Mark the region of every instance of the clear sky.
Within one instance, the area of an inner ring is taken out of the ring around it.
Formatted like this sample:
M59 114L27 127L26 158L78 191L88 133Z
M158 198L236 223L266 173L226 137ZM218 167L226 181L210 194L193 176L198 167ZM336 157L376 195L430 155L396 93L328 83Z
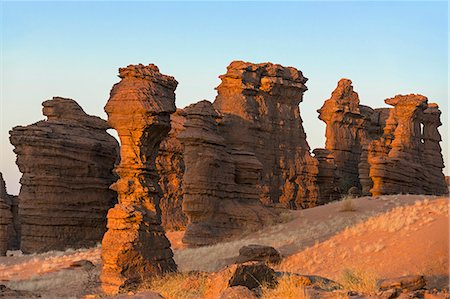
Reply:
M385 107L384 100L397 94L420 93L428 97L430 102L436 102L441 106L443 125L440 130L444 140L442 144L445 160L448 165L448 2L167 2L1 2L1 117L0 138L1 146L0 169L6 180L9 193L18 194L20 174L16 166L8 131L15 125L27 125L42 119L41 102L54 96L73 98L89 113L106 118L103 108L108 98L111 87L118 80L117 69L130 64L151 63L158 65L162 73L174 76L179 82L176 101L178 108L203 99L214 100L216 93L214 89L219 83L218 76L226 71L226 67L233 59L258 63L268 61L298 68L309 78L308 89L300 106L310 148L324 147L325 126L317 117L317 110L330 95L340 78L350 78L362 103L374 107Z

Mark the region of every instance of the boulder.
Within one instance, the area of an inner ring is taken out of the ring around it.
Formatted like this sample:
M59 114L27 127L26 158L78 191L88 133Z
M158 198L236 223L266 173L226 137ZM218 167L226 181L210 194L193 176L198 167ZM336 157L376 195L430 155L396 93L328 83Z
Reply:
M104 119L86 114L74 100L55 96L53 99L43 102L43 113L48 119L26 126L17 126L10 131L10 140L17 155L16 162L22 174L18 213L20 220L21 250L25 253L40 252L93 246L100 241L106 229L106 212L116 202L116 193L108 188L117 177L111 172L118 157L118 142L105 131L110 127Z
M242 263L250 261L255 261L266 262L274 264L281 262L281 254L274 248L270 246L258 245L252 244L250 245L244 246L239 249L239 255L236 260L236 263Z
M275 271L269 267L264 263L258 262L247 262L249 263L239 264L234 273L230 279L228 284L230 287L237 286L244 286L251 290L252 289L259 287L262 285L267 285L270 287L275 287L277 284L277 280Z
M378 284L381 291L385 291L389 289L400 289L410 291L415 291L423 288L426 286L426 282L424 276L420 275L411 275L405 276L400 277L381 280Z
M158 183L159 179L155 161L161 141L166 137L170 130L170 114L175 113L175 90L178 82L172 77L161 74L155 65L144 66L140 64L119 69L121 81L113 86L105 110L108 115L108 122L117 132L121 141L120 153L121 157L120 164L114 169L121 178L110 187L117 192L119 202L108 213L107 231L102 242L102 256L103 266L100 277L103 291L108 294L115 294L135 286L150 276L177 270L168 240L161 225L161 211L159 205L162 193Z
M6 250L18 250L20 247L20 222L18 214L18 197L13 195L8 194L6 188L6 184L4 180L1 171L0 174L0 204L1 208L0 214L2 214L4 218L3 220L0 219L1 224L2 228L0 228L1 233L0 250L0 255L2 255L2 252L6 253Z

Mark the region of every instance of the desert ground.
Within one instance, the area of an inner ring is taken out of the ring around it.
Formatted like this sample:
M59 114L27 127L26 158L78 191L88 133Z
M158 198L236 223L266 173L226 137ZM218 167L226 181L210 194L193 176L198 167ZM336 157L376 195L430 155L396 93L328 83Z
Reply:
M274 223L257 232L245 232L236 239L210 246L195 248L183 248L181 241L184 232L168 232L180 274L160 279L157 283L144 284L136 291L131 292L125 297L136 298L151 298L156 293L148 292L149 288L167 298L213 298L213 294L220 294L221 285L213 282L223 273L223 269L233 264L242 246L252 244L274 246L283 256L282 262L272 267L278 271L325 277L369 296L372 290L369 282L407 275L424 275L427 289L449 290L449 198L420 195L389 195L391 196L364 197L340 201L304 210L288 211L283 215L282 223ZM8 253L7 257L0 257L0 284L8 287L7 291L1 293L2 298L107 298L101 294L98 275L101 267L101 249L99 244L96 248L48 252L43 254L24 255L17 251ZM348 285L348 274L359 276L367 285ZM263 298L287 298L292 289L283 293L261 293ZM348 298L350 293L339 292L334 298Z

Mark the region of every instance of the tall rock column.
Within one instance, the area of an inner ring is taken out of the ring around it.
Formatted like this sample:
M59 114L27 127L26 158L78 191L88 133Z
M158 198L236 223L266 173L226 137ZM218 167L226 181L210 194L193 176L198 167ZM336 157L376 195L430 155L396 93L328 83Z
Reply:
M219 127L219 132L233 148L254 153L263 166L261 183L262 189L260 200L265 204L281 203L291 208L302 208L314 206L319 195L317 185L318 163L316 159L311 156L310 150L302 124L299 106L303 99L303 94L307 89L306 84L307 78L303 76L302 72L292 67L284 67L278 64L266 63L256 64L239 61L234 61L228 66L226 74L220 76L222 82L217 88L218 94L214 103L215 108L225 116Z
M341 79L338 83L337 88L333 91L330 99L326 100L322 107L318 110L319 118L326 123L326 149L332 152L337 168L337 173L338 187L342 193L346 193L349 188L354 186L361 189L359 177L359 163L366 132L365 127L365 116L360 112L359 98L358 94L353 90L352 82L347 79Z
M175 101L175 90L178 82L172 77L161 74L155 65L131 65L118 71L122 80L112 87L110 98L105 107L109 124L117 131L121 141L121 162L115 169L120 178L111 188L117 192L119 203L108 212L108 230L103 238L102 247L102 254L103 266L101 277L103 290L109 294L117 293L128 287L132 287L148 276L176 270L176 266L169 242L161 225L161 212L159 206L161 195L155 161L161 141L166 137L170 130L170 114L176 112Z
M425 187L427 193L437 195L448 194L448 187L445 181L445 177L442 171L444 167L444 163L441 151L441 147L439 143L442 139L437 127L442 125L440 120L441 112L438 105L435 103L429 103L423 114L423 156L426 166L427 174L426 178L427 183Z

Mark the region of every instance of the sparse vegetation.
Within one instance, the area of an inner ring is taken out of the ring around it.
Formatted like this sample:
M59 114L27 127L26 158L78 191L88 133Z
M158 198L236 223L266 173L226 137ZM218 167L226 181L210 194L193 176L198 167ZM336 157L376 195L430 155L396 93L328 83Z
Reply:
M376 293L377 289L377 282L378 280L377 275L371 272L363 270L344 269L342 272L340 281L339 281L344 289L358 292L366 294L372 294Z
M354 202L354 198L351 196L347 196L349 195L342 197L341 201L340 202L340 206L339 211L342 212L349 212L356 211L356 207Z
M203 298L206 290L206 285L208 277L207 274L199 272L188 272L184 273L180 272L178 273L174 273L152 278L151 280L148 280L141 285L138 291L147 290L151 290L161 294L163 296L168 299L192 299Z
M271 288L265 285L262 288L262 299L276 299L280 298L289 299L308 299L309 297L305 287L311 284L311 281L302 277L291 275L285 275L278 280L278 284L276 288Z

